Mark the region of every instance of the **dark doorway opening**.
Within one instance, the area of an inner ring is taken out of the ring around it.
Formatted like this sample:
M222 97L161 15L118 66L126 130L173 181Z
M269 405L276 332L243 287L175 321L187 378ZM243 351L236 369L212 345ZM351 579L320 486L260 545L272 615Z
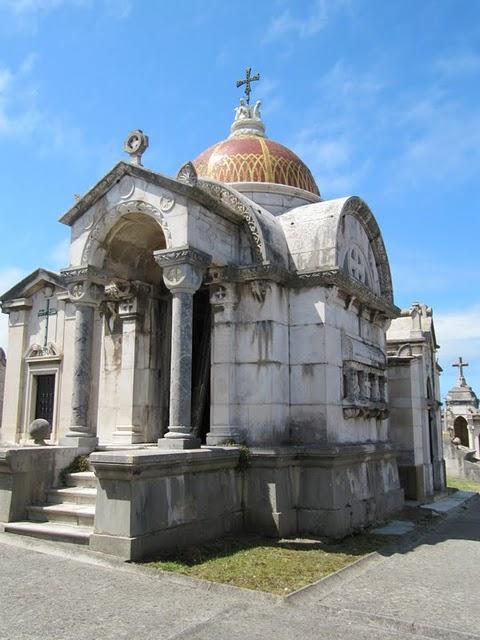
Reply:
M51 427L53 422L53 421L55 386L55 374L36 375L36 391L35 412L34 419L42 418L48 421Z
M211 307L209 300L209 292L207 288L202 288L194 294L193 301L192 353L192 429L195 436L201 439L202 444L206 442L206 436L210 429L210 357L212 324Z
M454 424L454 436L459 438L460 442L463 446L467 447L469 446L468 427L466 419L460 416L455 419Z

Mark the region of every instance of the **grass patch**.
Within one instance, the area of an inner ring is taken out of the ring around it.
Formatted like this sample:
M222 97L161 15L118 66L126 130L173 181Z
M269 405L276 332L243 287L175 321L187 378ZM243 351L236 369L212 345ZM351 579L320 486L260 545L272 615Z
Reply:
M149 561L146 565L156 569L176 572L186 575L226 584L284 595L318 580L344 567L395 540L391 537L362 534L348 537L339 542L300 539L290 540L278 540L253 536L227 537L205 545L188 547Z
M448 489L454 489L463 491L467 491L480 492L480 483L475 482L467 479L455 477L447 477L447 485Z

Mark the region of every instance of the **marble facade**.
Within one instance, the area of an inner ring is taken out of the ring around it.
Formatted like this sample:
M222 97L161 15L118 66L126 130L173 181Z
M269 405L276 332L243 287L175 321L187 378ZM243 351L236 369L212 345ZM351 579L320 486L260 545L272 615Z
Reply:
M400 317L393 320L387 333L388 377L390 400L390 434L399 454L398 461L400 477L407 498L422 501L433 497L435 492L445 490L446 483L441 430L440 393L439 374L441 370L436 359L436 352L439 347L436 341L432 309L423 304L414 304L410 309L402 310Z
M388 378L395 367L388 353L387 330L400 311L394 304L388 256L376 221L366 202L355 196L323 201L307 168L290 152L289 156L266 142L258 111L234 126L231 138L259 137L266 171L276 166L287 183L249 180L235 169L236 182L222 182L198 172L194 162L185 163L174 180L142 166L141 155L149 141L139 129L132 133L125 146L132 162L120 162L60 218L71 230L70 264L58 274L39 269L2 296L2 310L9 314L9 348L1 438L2 447L30 444L28 427L39 411L40 376L51 375L51 446L89 454L98 489L91 547L128 558L139 557L174 540L176 529L190 542L246 527L275 536L308 532L338 537L391 515L404 504L392 434L400 430L389 415L399 394ZM248 469L239 463L242 453L234 444L244 444L250 451ZM425 346L423 366L427 370L432 344ZM310 191L290 183L298 175ZM421 387L426 381L417 375L411 384ZM0 473L14 473L5 461ZM412 405L423 391L412 390ZM402 427L416 433L417 423L413 423ZM411 464L425 465L421 454Z

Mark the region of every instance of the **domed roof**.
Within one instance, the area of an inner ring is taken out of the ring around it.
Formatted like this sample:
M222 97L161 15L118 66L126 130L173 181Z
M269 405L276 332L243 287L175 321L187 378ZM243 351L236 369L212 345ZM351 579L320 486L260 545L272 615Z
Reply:
M265 126L260 117L259 102L253 107L246 105L242 99L236 110L237 115L231 129L231 135L225 140L216 143L201 153L193 162L199 177L208 177L224 183L247 182L259 182L280 184L296 187L320 196L319 190L309 169L296 154L286 147L265 137Z

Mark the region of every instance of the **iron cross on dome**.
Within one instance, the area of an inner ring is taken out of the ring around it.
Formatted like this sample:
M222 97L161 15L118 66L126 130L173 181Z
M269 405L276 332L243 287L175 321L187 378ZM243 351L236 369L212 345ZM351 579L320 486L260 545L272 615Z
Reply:
M241 87L241 86L245 85L245 93L247 100L247 104L250 103L251 83L255 81L260 81L260 74L258 73L252 76L251 73L251 67L246 68L246 69L246 75L245 79L241 80L237 80L236 83L237 88Z

